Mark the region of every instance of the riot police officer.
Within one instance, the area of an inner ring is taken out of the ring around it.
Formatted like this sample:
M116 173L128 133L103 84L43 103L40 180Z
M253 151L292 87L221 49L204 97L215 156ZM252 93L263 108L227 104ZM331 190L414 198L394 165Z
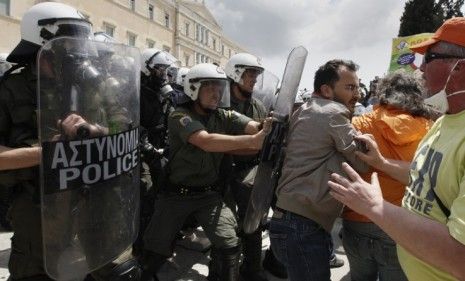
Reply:
M38 145L37 109L37 86L38 78L36 68L36 57L41 46L54 39L62 37L91 38L91 23L86 20L83 15L73 8L64 4L47 2L38 4L32 7L24 14L21 24L21 41L8 56L8 61L19 64L21 69L19 73L10 74L3 80L0 91L0 168L3 177L15 189L16 194L11 207L11 217L14 234L13 233L9 266L10 280L53 280L47 275L44 253L40 201L43 196L40 192L39 181L39 168L41 156L41 150ZM116 259L92 273L93 278L97 280L137 280L140 275L140 271L137 262L132 257L128 248ZM56 132L71 139L78 135L80 128L86 128L89 136L96 136L109 133L113 128L100 126L86 121L86 117L74 113L63 117L56 125L60 129ZM59 55L52 52L44 52L39 61L41 65L40 70L43 75L53 77L56 65L48 62L45 54L52 55ZM67 257L60 256L55 258L66 265ZM110 119L113 113L107 112ZM70 214L65 210L62 215ZM48 238L53 239L51 232ZM90 66L87 70L94 70ZM86 236L82 232L78 235ZM89 245L82 245L83 249Z
M143 260L144 268L148 272L155 274L164 262L172 253L171 244L186 218L192 214L203 228L214 247L218 249L219 259L218 267L210 269L209 280L229 281L238 279L239 239L236 233L237 223L232 211L224 204L218 187L220 163L225 153L241 150L257 152L261 147L264 138L270 127L271 120L266 119L261 130L261 124L237 112L219 108L229 104L229 86L226 76L221 68L212 64L199 64L190 69L185 78L185 93L192 101L177 108L169 117L168 124L170 148L168 170L168 182L156 203L153 216L144 236L145 255Z
M250 54L244 53L239 53L232 56L225 66L225 72L230 81L231 89L231 109L236 111L258 122L263 121L268 113L262 102L253 97L252 94L257 78L264 70L260 60L256 57ZM237 213L241 227L245 215L252 189L250 182L250 178L254 168L258 163L258 159L257 155L241 156L236 155L233 158L234 171L230 181L230 190L237 205ZM244 257L241 269L241 277L245 280L262 281L267 279L261 267L262 237L261 238L262 229L261 227L251 234L246 234L241 231L242 245L242 249Z
M184 94L184 83L185 77L187 74L189 70L189 68L185 67L170 67L167 71L167 73L168 79L174 91L172 97L175 105L182 104L188 101L188 97Z
M134 245L135 254L140 255L143 245L142 236L153 212L154 201L162 180L163 174L163 163L164 151L167 145L167 122L168 116L174 109L174 103L172 97L173 90L169 84L167 78L167 68L174 65L178 60L168 53L154 48L150 48L143 51L141 55L141 80L140 99L141 137L140 141L141 145L141 156L143 161L141 172L141 209L140 213L141 217L139 235Z

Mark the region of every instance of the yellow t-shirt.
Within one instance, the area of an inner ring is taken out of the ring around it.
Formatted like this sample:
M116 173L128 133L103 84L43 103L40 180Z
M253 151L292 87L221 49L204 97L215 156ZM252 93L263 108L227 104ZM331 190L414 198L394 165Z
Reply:
M449 232L458 242L465 244L465 118L465 111L456 114L447 115L437 120L431 129L419 145L412 163L410 173L410 183L403 198L402 206L411 212L434 220L447 225ZM457 280L450 275L417 259L398 245L398 255L401 265L409 280ZM433 189L442 202L450 211L448 219L439 206L432 189Z

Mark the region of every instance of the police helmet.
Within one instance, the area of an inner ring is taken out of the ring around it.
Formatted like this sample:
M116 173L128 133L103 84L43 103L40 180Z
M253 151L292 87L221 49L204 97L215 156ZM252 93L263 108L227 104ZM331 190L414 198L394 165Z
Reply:
M40 47L53 38L64 36L92 38L92 24L76 9L70 6L61 3L49 2L44 2L32 6L24 15L21 22L21 41L10 54L7 59L9 62L20 63L28 62L31 56L36 54Z
M157 67L164 67L166 68L170 66L175 65L178 61L176 58L167 52L154 48L150 48L144 50L141 55L141 71L145 76L150 76L152 71Z
M194 66L188 72L185 77L184 84L184 92L190 99L194 101L198 99L199 90L203 84L210 82L218 82L223 84L226 91L228 81L227 77L224 71L220 67L213 64L206 63L202 63Z
M246 53L239 53L232 56L227 63L225 67L225 72L228 78L232 79L235 82L241 84L242 76L246 69L254 69L259 71L259 73L262 73L264 69L259 58L250 54Z

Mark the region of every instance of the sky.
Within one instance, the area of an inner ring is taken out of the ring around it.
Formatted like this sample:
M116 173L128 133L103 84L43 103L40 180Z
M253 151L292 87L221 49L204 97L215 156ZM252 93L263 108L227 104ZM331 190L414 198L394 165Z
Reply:
M309 52L299 88L313 90L313 76L318 67L331 59L351 59L360 66L358 75L366 85L376 76L383 76L387 71L390 61L392 38L397 37L400 19L405 4L405 0L225 0L205 0L206 4L222 28L225 35L251 53L261 58L265 68L281 78L288 55L292 48L301 45L305 47Z

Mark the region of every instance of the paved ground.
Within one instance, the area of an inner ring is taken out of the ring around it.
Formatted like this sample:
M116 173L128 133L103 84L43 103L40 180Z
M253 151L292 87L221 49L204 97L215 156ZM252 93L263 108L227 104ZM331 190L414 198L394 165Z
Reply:
M181 281L206 281L205 277L208 275L208 257L204 254L200 252L186 249L179 246L176 249L176 256L168 263L163 267L159 275L160 280L165 281L172 281L176 280ZM336 254L346 261L343 267L331 270L332 278L333 281L346 281L350 280L348 263L339 239L337 235L340 228L340 223L338 222L333 230L333 235L336 248ZM7 268L9 254L10 252L10 240L12 232L0 232L0 280L6 280L9 276ZM269 240L267 234L264 234L263 239L263 249L266 250L269 244ZM267 273L270 281L278 281L284 279L278 279Z

